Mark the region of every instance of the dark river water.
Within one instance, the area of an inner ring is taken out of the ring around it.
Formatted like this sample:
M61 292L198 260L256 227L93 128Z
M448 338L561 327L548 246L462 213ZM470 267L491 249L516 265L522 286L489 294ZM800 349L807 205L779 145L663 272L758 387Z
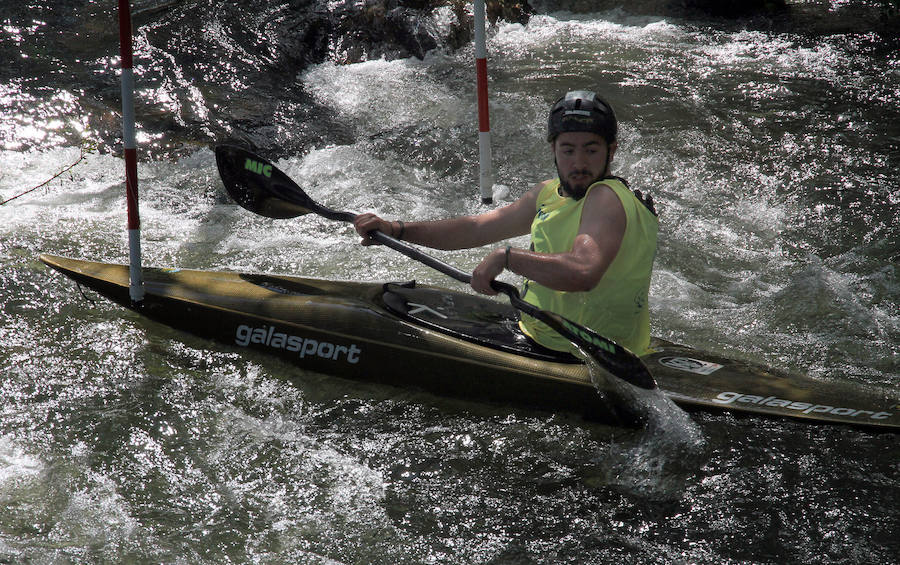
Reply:
M321 375L165 328L78 289L37 261L42 252L115 262L127 261L115 7L112 2L37 1L17 3L0 14L0 202L0 328L0 563L520 564L545 563L887 563L900 561L900 445L896 434L720 413L670 413L649 429L628 430L585 422L571 415L463 401ZM613 170L653 196L661 213L660 244L651 291L653 335L829 381L843 381L898 397L900 369L900 41L878 24L879 2L793 2L793 16L723 20L629 12L604 1L599 12L540 5L528 23L491 25L488 40L494 161L499 189L513 198L554 171L543 133L548 104L569 88L598 89L618 108L622 137ZM487 210L478 197L473 49L448 40L460 14L450 7L425 12L376 12L354 30L400 21L420 39L378 46L364 37L340 35L331 19L352 2L135 2L135 63L144 262L148 265L284 273L354 280L408 280L462 288L434 271L383 249L361 248L349 226L314 217L278 222L251 215L230 202L216 173L212 144L230 140L253 145L321 201L346 210L371 210L392 218L435 218ZM470 271L485 250L436 253L443 259Z

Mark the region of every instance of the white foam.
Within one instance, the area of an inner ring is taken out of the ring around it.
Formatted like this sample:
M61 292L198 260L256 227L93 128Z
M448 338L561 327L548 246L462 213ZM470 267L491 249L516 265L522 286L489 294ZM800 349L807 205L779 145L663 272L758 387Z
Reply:
M43 463L36 457L28 452L10 436L1 436L0 441L0 491L9 490L13 492L21 487L20 482L38 476L44 469Z
M613 442L598 454L597 459L606 475L605 482L641 496L653 499L679 499L683 492L683 483L688 477L678 469L691 467L690 459L699 455L706 441L699 426L669 398L658 389L647 390L632 386L615 377L609 375L588 358L590 373L599 393L618 411L637 416L643 419L643 430L629 437L626 442Z
M300 77L305 89L318 99L324 106L335 110L335 117L349 124L357 125L365 135L382 130L427 121L437 128L446 128L471 119L474 109L470 101L462 99L447 91L446 87L428 75L434 70L433 58L425 61L413 59L375 60L347 65L337 65L331 62L319 64L308 69Z

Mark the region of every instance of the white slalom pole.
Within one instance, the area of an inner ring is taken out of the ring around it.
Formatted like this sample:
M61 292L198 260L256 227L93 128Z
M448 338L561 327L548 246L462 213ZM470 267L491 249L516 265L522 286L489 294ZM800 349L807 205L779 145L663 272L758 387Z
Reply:
M488 90L485 29L485 0L474 0L475 57L476 61L476 91L479 125L479 180L482 203L489 203L493 201L492 194L493 180L488 97Z
M132 27L129 0L118 0L120 37L121 77L124 153L126 169L126 196L127 208L130 269L130 297L133 303L140 304L144 297L143 279L141 266L140 223L138 204L138 185L135 128L133 63L132 48Z

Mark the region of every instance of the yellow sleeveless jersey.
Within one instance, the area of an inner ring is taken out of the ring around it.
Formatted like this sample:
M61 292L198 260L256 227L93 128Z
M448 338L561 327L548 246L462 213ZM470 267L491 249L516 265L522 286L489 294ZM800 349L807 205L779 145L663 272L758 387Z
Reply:
M634 194L624 183L617 179L606 179L597 182L588 188L588 192L602 183L613 190L623 205L627 222L624 236L619 251L601 280L592 290L585 292L567 292L553 290L531 281L526 281L523 299L542 309L554 312L592 329L639 355L649 350L650 330L648 298L651 273L657 246L658 219ZM540 253L563 253L571 250L580 226L585 197L577 200L559 195L559 179L547 184L538 195L537 210L531 232L533 250ZM549 327L529 316L523 315L519 325L522 331L545 347L562 351L573 350L572 344Z

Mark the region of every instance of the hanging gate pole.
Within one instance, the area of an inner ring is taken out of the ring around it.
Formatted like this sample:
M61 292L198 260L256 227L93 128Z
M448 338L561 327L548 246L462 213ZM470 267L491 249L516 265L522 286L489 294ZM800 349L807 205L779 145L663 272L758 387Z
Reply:
M130 297L133 303L140 303L144 297L143 277L141 267L140 222L138 203L138 186L135 129L133 62L132 49L132 26L129 0L119 0L118 5L120 36L121 78L124 154L126 170L126 196L128 220L127 224L129 245L130 273Z
M482 203L492 203L492 194L493 180L488 99L488 89L485 34L485 0L474 0L474 15L477 101L479 126L479 181Z

